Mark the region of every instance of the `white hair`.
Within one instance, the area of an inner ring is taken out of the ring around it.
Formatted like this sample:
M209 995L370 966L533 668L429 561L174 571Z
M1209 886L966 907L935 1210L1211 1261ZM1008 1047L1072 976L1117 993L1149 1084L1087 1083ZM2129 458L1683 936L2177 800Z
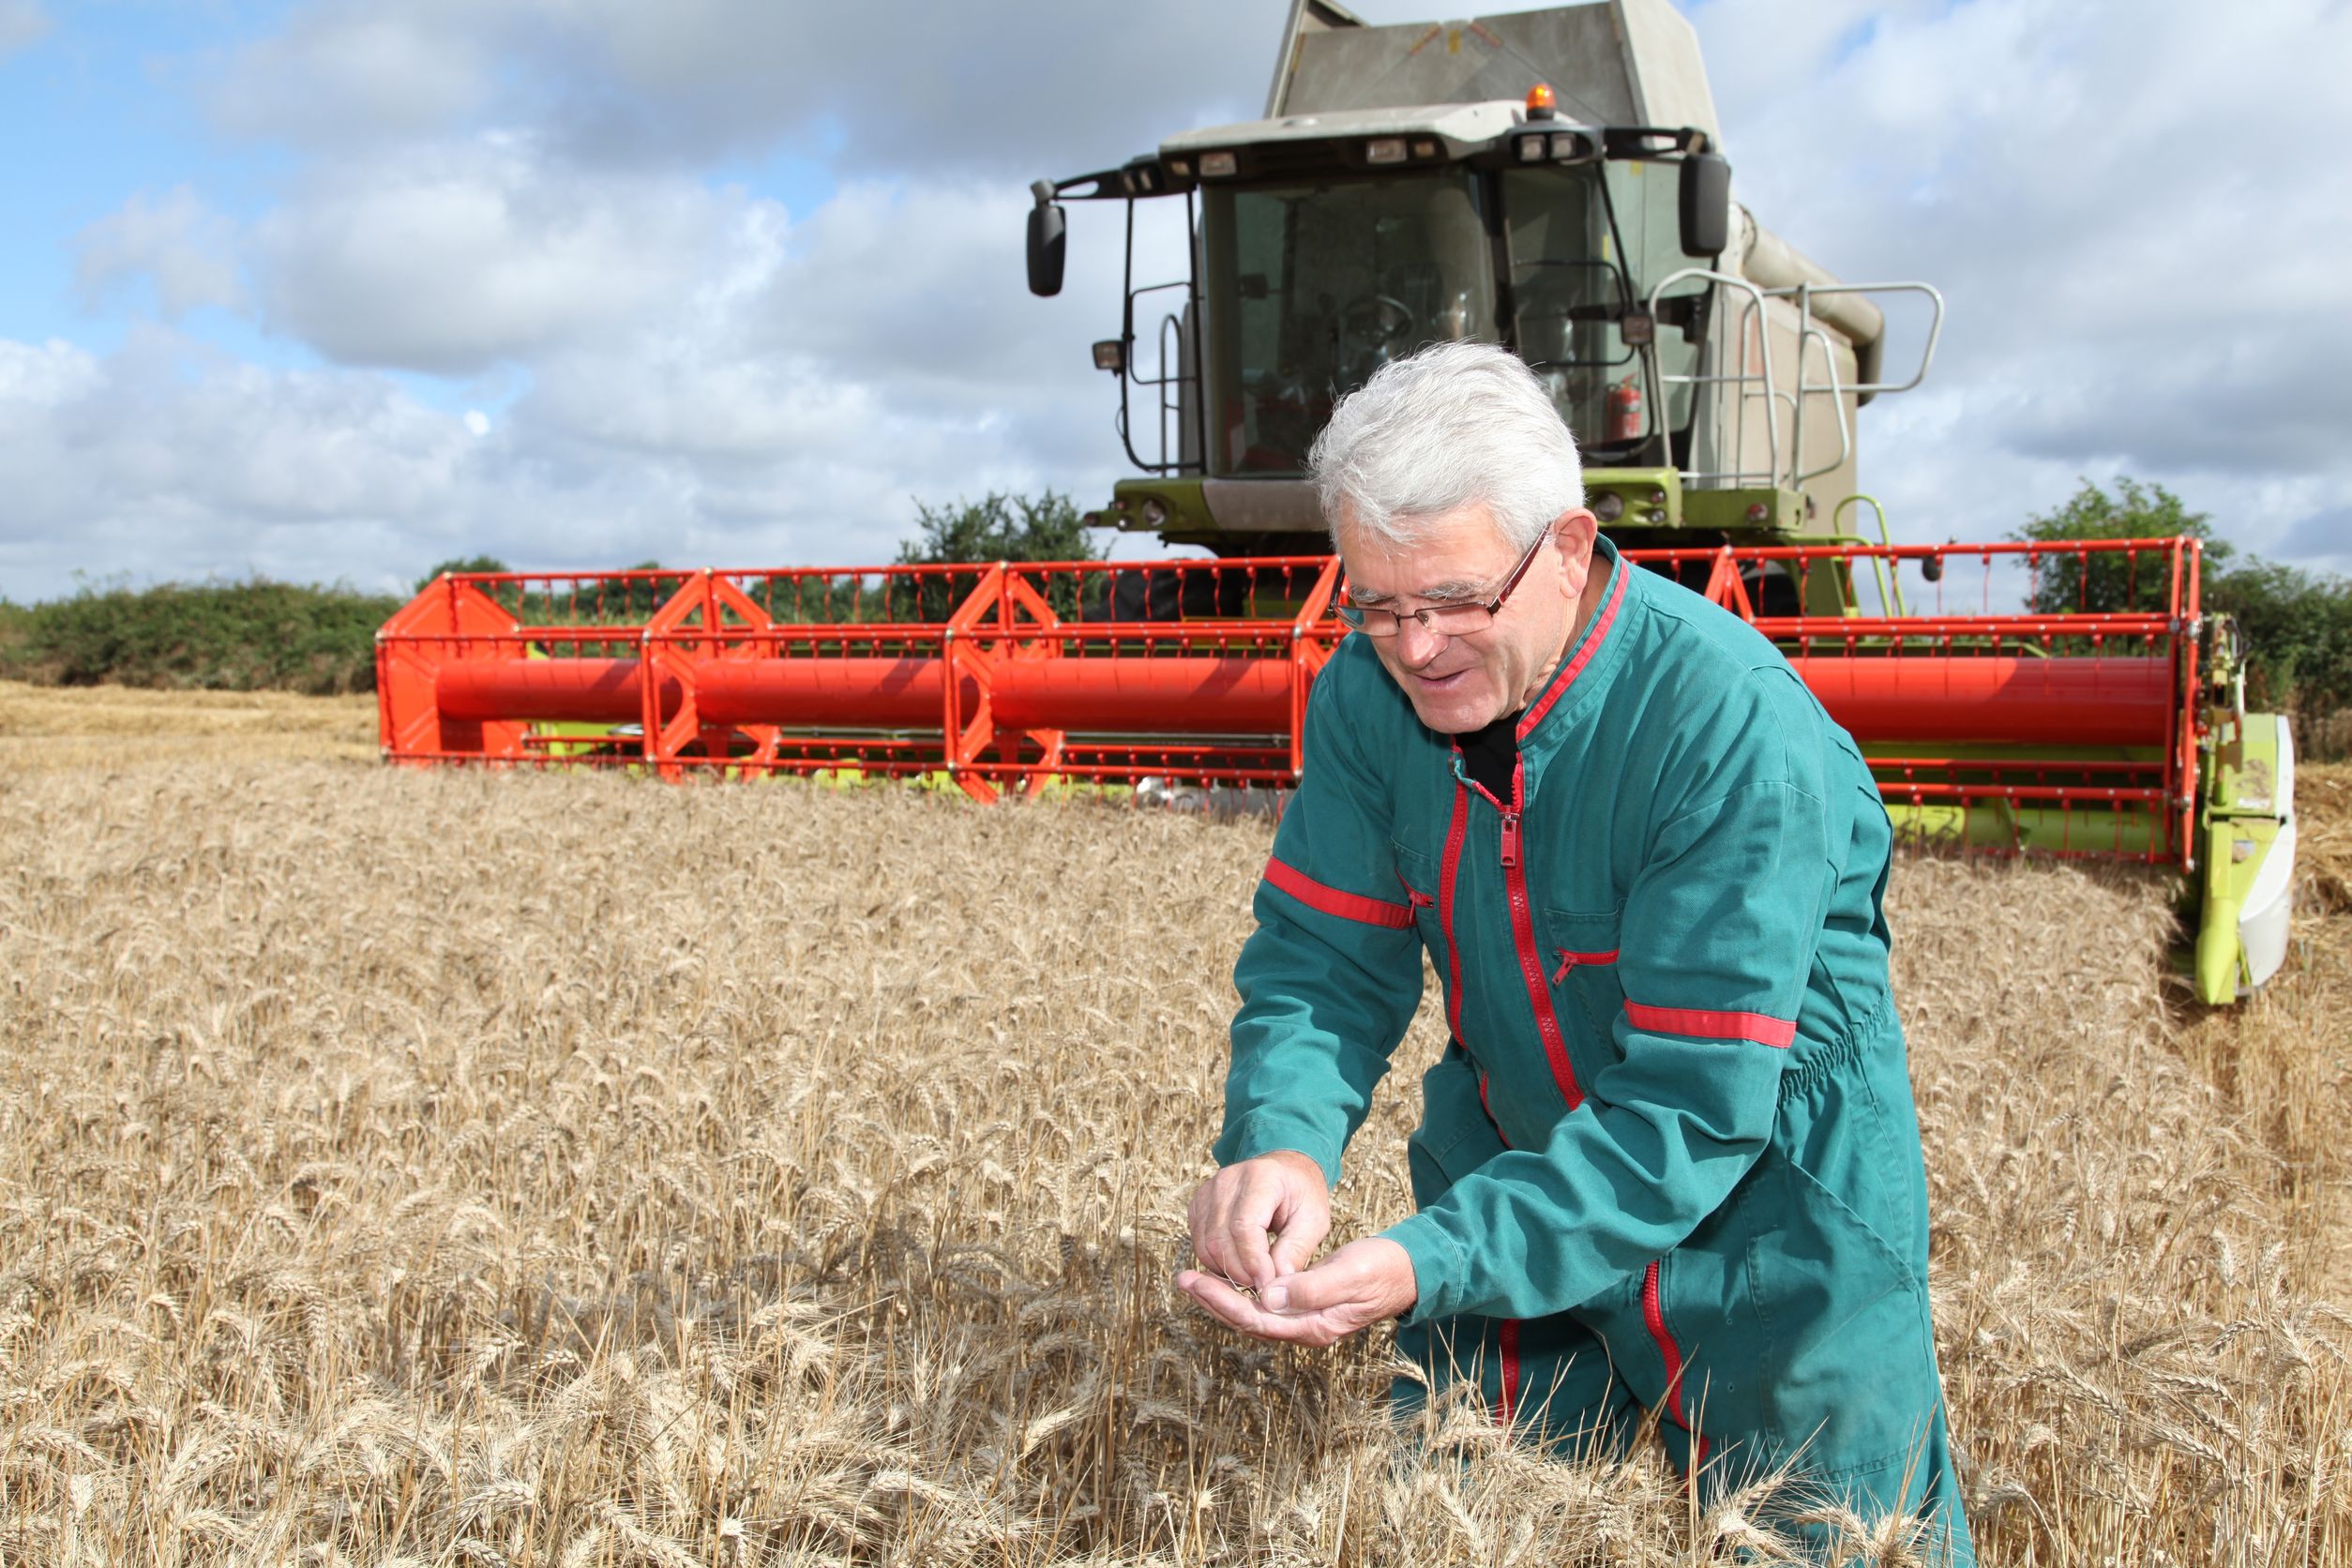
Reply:
M1384 366L1339 403L1308 453L1307 469L1335 543L1342 514L1357 528L1395 547L1417 543L1424 520L1473 503L1485 505L1505 540L1515 549L1528 550L1551 521L1584 504L1580 461L1573 437L1542 383L1523 361L1501 347L1474 341L1438 342Z

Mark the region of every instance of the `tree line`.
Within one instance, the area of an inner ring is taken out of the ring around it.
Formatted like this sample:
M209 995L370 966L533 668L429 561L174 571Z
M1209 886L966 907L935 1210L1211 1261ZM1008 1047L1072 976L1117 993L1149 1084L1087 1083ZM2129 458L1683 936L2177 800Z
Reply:
M67 597L20 607L0 598L0 676L48 683L343 693L373 689L373 633L403 602L398 596L258 580L228 583L88 586ZM2352 709L2352 580L2268 561L2239 550L2164 486L2121 477L2106 487L2088 479L2060 505L2030 517L2011 537L2037 541L2189 535L2204 542L2203 608L2237 618L2252 656L2248 697L2253 706L2292 714L2310 750L2327 750L2329 720ZM1093 559L1098 553L1071 498L1049 490L1038 498L1000 492L940 505L916 501L914 527L897 550L898 565ZM934 620L945 614L953 584L884 591L841 579L820 577L764 584L778 609L809 619L822 595L826 619ZM2162 587L2144 566L2135 580L2118 558L2095 561L2087 574L2073 559L2043 563L2032 596L2038 610L2146 608ZM607 580L592 594L598 621L641 622L676 586L659 577ZM439 563L417 580L419 587L444 571L505 572L505 562L479 554ZM650 560L627 570L661 575L661 564ZM2345 745L2341 719L2331 745Z

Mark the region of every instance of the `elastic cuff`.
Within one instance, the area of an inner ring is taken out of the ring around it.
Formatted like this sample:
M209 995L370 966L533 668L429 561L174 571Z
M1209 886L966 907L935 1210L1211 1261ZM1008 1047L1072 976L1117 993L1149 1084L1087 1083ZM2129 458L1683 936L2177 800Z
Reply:
M1458 1293L1463 1276L1463 1260L1459 1247L1437 1223L1425 1214L1415 1214L1391 1227L1380 1234L1405 1248L1413 1267L1417 1295L1414 1305L1397 1320L1405 1326L1415 1326L1436 1319L1456 1315L1453 1301Z
M1340 1151L1304 1119L1262 1110L1249 1113L1229 1126L1214 1146L1213 1156L1221 1168L1276 1152L1298 1152L1316 1161L1322 1171L1328 1187L1336 1187L1340 1173Z

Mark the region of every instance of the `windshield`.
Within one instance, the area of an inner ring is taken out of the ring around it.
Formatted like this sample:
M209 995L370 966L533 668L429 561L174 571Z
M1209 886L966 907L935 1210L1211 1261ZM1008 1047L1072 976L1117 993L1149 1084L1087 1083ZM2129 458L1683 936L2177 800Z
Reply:
M1515 345L1551 390L1557 406L1583 446L1621 462L1659 428L1657 400L1665 395L1665 428L1680 431L1688 421L1693 388L1688 383L1652 386L1647 367L1621 326L1622 313L1641 309L1653 283L1688 264L1680 249L1676 166L1659 162L1612 161L1605 165L1512 169L1502 175L1502 205L1509 240ZM1693 374L1704 331L1703 285L1694 280L1662 301L1654 334L1663 378ZM1666 461L1664 453L1641 453L1646 461Z
M1213 473L1296 474L1336 401L1386 363L1432 341L1464 339L1497 340L1493 279L1476 176L1456 168L1425 175L1208 191L1202 220L1208 298L1222 307L1214 312L1209 432Z

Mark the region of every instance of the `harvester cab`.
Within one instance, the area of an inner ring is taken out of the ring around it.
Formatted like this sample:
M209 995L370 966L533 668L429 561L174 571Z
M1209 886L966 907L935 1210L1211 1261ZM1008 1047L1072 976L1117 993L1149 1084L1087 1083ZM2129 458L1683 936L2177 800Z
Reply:
M1129 272L1119 335L1095 345L1096 363L1118 377L1123 437L1138 470L1096 520L1201 550L1181 559L560 573L449 573L429 584L378 635L384 754L402 763L616 767L670 778L815 774L930 779L986 800L1054 783L1281 792L1301 777L1308 690L1349 630L1333 607L1343 587L1303 464L1335 400L1421 343L1467 338L1505 344L1534 367L1586 449L1591 504L1628 560L1696 588L1770 638L1864 753L1898 830L1933 848L2140 861L2179 873L2197 911L2196 993L2217 1003L2262 982L2284 958L2294 842L2292 743L2277 716L2245 713L2236 639L2200 610L2197 540L1895 545L1856 479L1856 412L1874 397L1917 385L1933 357L1942 302L1925 283L1840 283L1737 206L1693 32L1666 0L1607 0L1442 25L1366 27L1331 0L1294 0L1263 120L1183 134L1119 168L1037 187L1028 220L1032 289L1060 289L1070 201L1127 203ZM1136 287L1136 211L1143 203L1183 204L1187 265L1176 282ZM1881 302L1905 294L1919 339L1890 372Z
M1302 475L1306 449L1336 401L1388 361L1432 341L1470 339L1507 345L1537 369L1585 450L1594 510L1625 546L1825 538L1856 519L1854 412L1874 396L1918 385L1933 357L1942 300L1926 283L1841 283L1764 229L1730 199L1730 173L1694 34L1666 0L1609 0L1445 24L1369 27L1329 0L1295 0L1263 120L1187 132L1118 168L1037 185L1030 226L1031 288L1059 291L1068 201L1128 203L1126 284L1120 336L1096 344L1095 362L1119 377L1121 430L1140 476L1121 482L1095 521L1231 556L1319 550L1323 525ZM1138 284L1135 203L1183 203L1190 264L1182 279ZM1885 320L1875 297L1916 294L1926 329L1900 380L1884 377ZM1759 570L1752 591L1787 609L1791 574Z

